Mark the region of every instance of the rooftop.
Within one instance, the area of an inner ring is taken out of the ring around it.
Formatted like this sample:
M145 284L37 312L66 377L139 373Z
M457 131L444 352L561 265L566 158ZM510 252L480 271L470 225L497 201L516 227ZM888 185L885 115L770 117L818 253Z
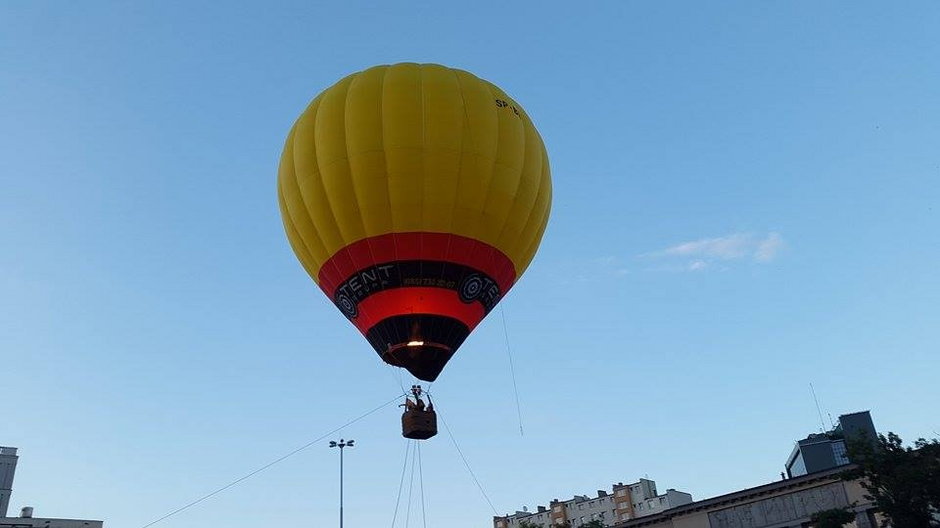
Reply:
M857 467L853 465L847 465L829 470L781 480L770 483L694 502L667 510L660 513L639 518L614 525L617 528L632 528L656 524L674 517L692 512L705 510L725 505L730 505L747 500L778 493L784 490L801 487L814 482L838 480L843 472Z

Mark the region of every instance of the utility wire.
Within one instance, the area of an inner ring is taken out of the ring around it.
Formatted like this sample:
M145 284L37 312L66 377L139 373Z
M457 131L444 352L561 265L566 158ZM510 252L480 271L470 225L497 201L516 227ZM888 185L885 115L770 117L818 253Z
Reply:
M301 446L274 460L219 488L193 501L166 514L161 517L142 526L141 528L147 528L188 509L234 486L263 471L319 442L331 435L363 419L400 399L402 395L396 395L393 399L366 412L361 415Z
M437 413L458 453L471 476L484 498L491 508L495 516L499 515L493 504L486 493L482 485L474 473L469 463L460 448L451 430L439 410Z
M512 382L513 386L519 426L520 436L524 436L521 408L519 394L515 375L512 355L508 331L508 327L506 321L505 311L502 304L500 304L500 310L503 326L507 353L508 357Z

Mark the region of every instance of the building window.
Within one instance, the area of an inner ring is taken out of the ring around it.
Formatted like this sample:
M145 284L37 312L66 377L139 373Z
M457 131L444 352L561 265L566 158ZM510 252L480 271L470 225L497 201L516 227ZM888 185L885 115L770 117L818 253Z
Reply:
M832 449L835 461L837 465L844 465L849 464L849 459L847 455L846 447L844 441L841 441L832 443Z
M615 495L619 497L622 497L626 495L626 490L624 489L620 489L619 491L618 489Z
M807 474L807 469L803 457L802 451L799 451L793 461L788 467L788 472L791 477L799 476Z

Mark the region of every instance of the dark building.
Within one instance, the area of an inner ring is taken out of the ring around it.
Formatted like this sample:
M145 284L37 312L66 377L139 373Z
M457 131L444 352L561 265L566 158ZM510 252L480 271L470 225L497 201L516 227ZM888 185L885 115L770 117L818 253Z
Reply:
M11 497L14 477L18 459L17 448L0 446L0 528L103 528L103 522L98 520L88 520L49 518L38 518L33 516L34 508L27 506L22 508L19 517L7 517L9 502Z
M850 463L846 447L846 440L855 438L873 441L878 437L870 415L869 411L840 415L838 425L829 432L811 434L803 440L799 440L787 460L786 467L788 477L794 477L827 470Z
M12 491L12 485L18 458L16 448L0 446L0 517L6 516Z

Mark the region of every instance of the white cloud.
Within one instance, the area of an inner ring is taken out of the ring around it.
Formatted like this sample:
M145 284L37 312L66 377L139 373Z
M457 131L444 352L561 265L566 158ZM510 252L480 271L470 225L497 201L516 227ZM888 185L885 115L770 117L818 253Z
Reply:
M783 238L776 232L772 232L760 237L750 233L735 233L721 237L705 238L680 243L661 250L646 254L645 256L663 259L680 259L684 261L681 268L687 271L699 271L710 267L714 261L750 260L761 263L766 263L775 259L783 248L784 244Z
M770 233L765 239L760 242L755 253L756 260L763 262L769 262L775 258L784 245L782 237L776 233Z

